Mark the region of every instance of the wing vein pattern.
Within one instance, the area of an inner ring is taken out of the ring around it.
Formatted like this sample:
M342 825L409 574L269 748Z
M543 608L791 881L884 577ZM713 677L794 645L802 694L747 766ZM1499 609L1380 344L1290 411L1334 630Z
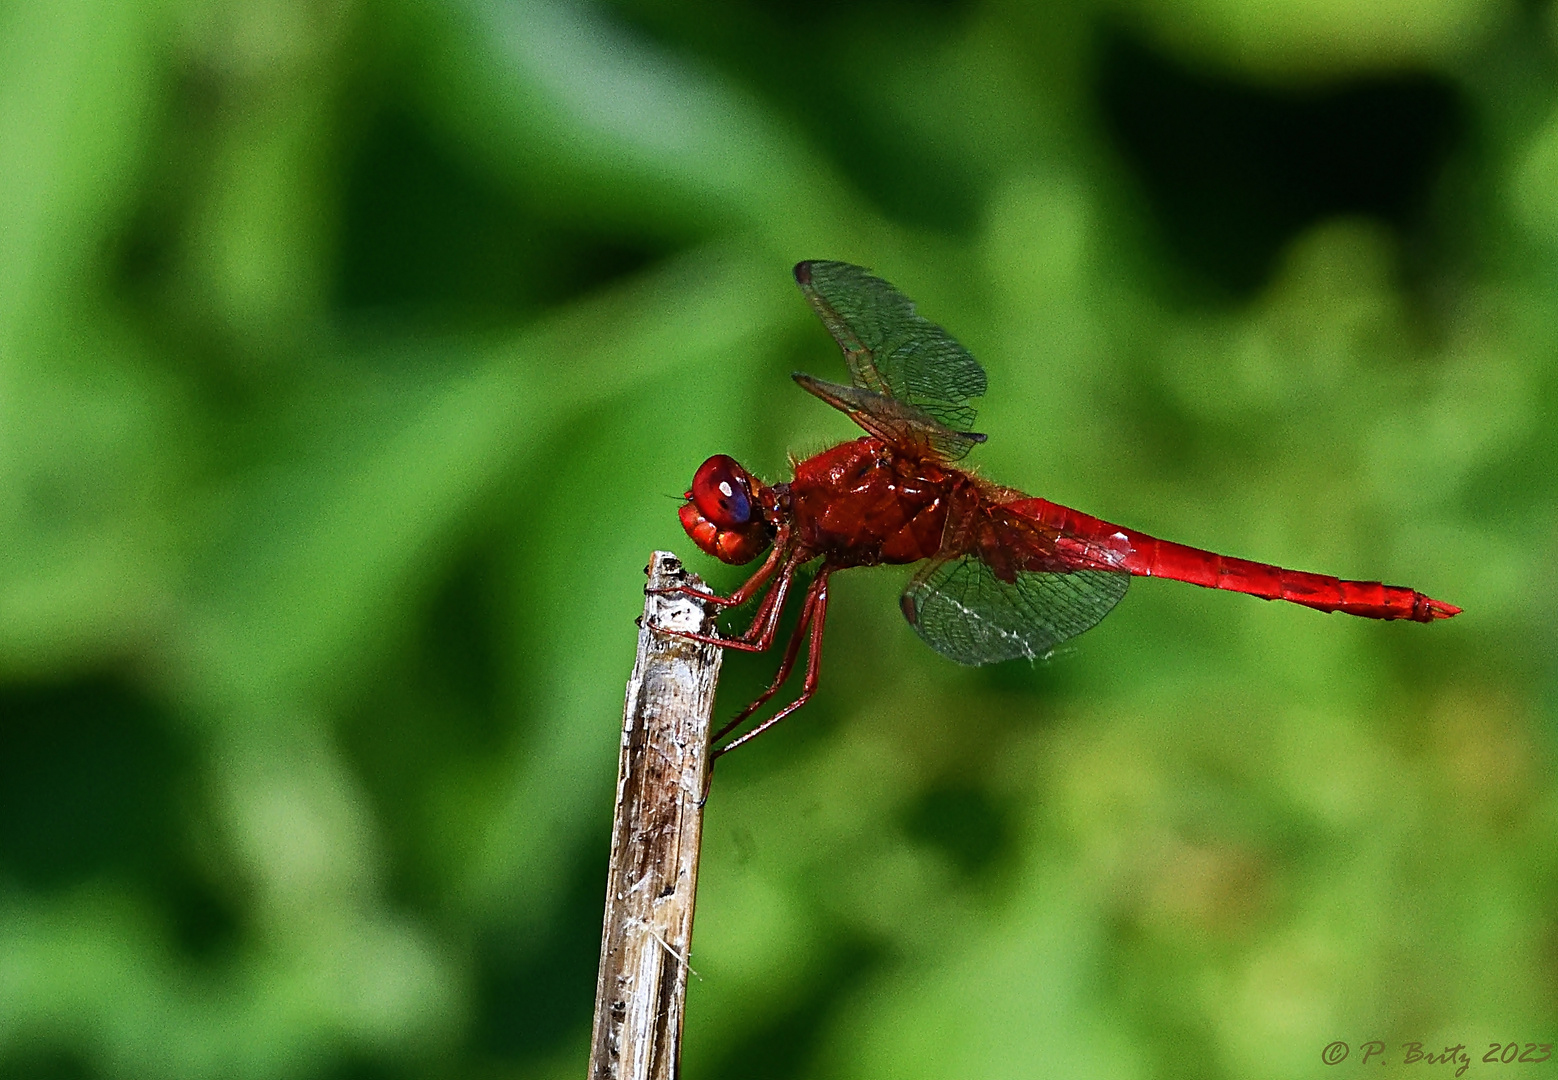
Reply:
M1098 624L1124 596L1131 576L1125 572L1082 570L1068 572L1016 571L1009 582L1002 579L988 563L972 553L927 564L911 581L900 599L904 614L929 646L960 664L981 665L1017 658L1042 659L1059 645Z
M805 297L842 349L855 386L910 404L953 432L965 432L973 425L977 412L969 402L986 394L986 373L976 360L944 329L917 314L913 303L888 283L849 263L811 260L796 267L796 276Z

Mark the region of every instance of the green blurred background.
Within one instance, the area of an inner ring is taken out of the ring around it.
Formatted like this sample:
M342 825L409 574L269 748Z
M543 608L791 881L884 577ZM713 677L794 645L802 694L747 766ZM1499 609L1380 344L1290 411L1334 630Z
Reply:
M723 588L742 576L692 551L672 501L705 455L728 451L767 478L854 429L787 380L792 368L841 379L842 363L788 277L798 258L838 258L874 267L956 334L990 370L975 464L1000 481L1168 538L1311 570L1411 585L1467 609L1449 624L1383 624L1142 580L1110 619L1047 663L962 670L923 647L896 610L903 569L856 571L836 581L820 695L795 719L722 763L708 812L684 1063L688 1077L1267 1078L1358 1075L1364 1040L1468 1045L1476 1075L1489 1042L1558 1040L1558 634L1558 9L1520 0L718 0L10 0L0 4L0 1077L577 1078L585 1071L620 713L648 551L672 547ZM721 696L726 715L760 688L778 658L731 656ZM1320 1064L1333 1039L1355 1047L1340 1067Z

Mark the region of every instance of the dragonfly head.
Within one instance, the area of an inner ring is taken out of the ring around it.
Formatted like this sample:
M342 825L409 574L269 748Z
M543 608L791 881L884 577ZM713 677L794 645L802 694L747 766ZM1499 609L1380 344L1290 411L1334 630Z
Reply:
M706 460L697 471L679 514L683 527L699 548L729 564L738 565L750 562L769 546L773 537L773 529L764 508L765 487L728 455L716 455Z

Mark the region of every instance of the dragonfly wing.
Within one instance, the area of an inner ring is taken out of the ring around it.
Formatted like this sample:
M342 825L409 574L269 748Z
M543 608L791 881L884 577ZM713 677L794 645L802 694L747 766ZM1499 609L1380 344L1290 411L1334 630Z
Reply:
M895 398L856 386L844 386L824 381L802 373L796 373L791 377L807 391L846 413L867 431L899 447L953 461L962 458L972 446L984 441L984 436L976 433L952 431L918 408Z
M910 581L900 600L904 614L927 644L948 658L965 665L981 665L1021 657L1044 658L1063 642L1086 631L1103 619L1125 594L1130 578L1128 573L1104 570L1080 570L1061 572L1016 570L1008 582L978 555L968 554L930 563Z
M983 367L946 330L916 314L914 303L889 284L859 267L840 262L808 261L796 265L794 274L804 296L843 350L855 386L914 406L951 431L964 431L972 426L977 412L969 401L985 395L987 383Z

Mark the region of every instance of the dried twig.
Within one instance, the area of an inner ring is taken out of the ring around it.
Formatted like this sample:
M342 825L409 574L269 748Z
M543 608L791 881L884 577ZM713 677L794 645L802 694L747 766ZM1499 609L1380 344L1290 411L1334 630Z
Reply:
M651 625L706 633L708 614L699 603L684 596L647 595L635 666L627 688L589 1080L673 1080L678 1073L702 821L701 797L707 765L709 726L721 657L720 649L649 631ZM656 551L648 568L651 588L700 583L670 553Z

